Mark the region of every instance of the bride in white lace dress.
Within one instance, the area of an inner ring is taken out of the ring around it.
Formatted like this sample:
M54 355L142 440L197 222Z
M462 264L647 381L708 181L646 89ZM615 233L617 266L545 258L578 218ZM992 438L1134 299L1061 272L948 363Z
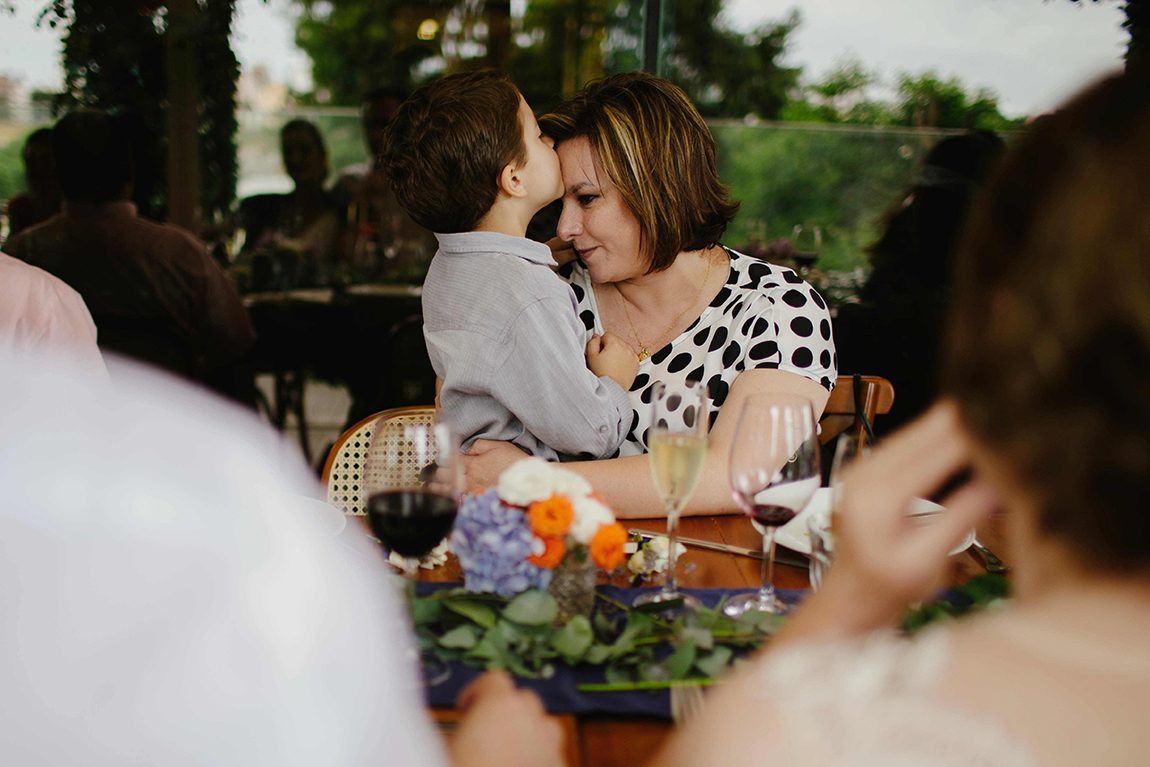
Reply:
M675 765L985 765L990 766L1150 764L1150 217L1150 82L1129 74L1102 82L1035 126L1008 156L972 219L959 267L946 372L951 397L858 465L848 481L838 557L821 590L799 610L763 656L715 690L702 712L660 756ZM933 592L951 545L995 506L1005 513L1016 598L1009 608L903 640L884 630L906 606ZM948 514L935 526L909 528L901 511L910 497L929 495L965 466L977 478L947 500Z

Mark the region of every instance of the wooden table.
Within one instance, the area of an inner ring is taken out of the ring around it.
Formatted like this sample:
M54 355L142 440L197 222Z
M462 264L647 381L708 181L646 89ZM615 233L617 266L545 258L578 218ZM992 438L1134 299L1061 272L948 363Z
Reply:
M646 761L660 746L673 729L671 722L646 717L562 716L555 717L567 734L568 764L601 767L633 767ZM758 586L760 577L760 560L694 548L689 548L681 560L679 585L698 588L753 588ZM761 548L761 538L747 518L738 516L683 518L679 535L751 548ZM807 569L784 565L775 565L775 586L787 589L809 589ZM949 581L954 584L963 582L984 570L969 556L962 554L952 558ZM992 520L979 529L979 539L1005 559L1005 550L1000 520ZM449 565L427 573L424 579L439 581L463 580L457 569ZM455 712L448 710L434 710L435 717L449 740L456 720ZM625 526L665 532L666 520L621 520Z

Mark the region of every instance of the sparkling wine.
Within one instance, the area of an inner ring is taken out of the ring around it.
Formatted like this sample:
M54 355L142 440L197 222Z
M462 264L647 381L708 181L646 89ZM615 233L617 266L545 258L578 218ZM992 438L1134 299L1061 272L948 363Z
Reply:
M701 476L706 452L707 442L705 437L694 434L670 433L654 433L649 440L649 451L654 482L658 491L665 501L678 504L689 498Z
M454 523L457 511L457 501L447 496L416 490L395 490L376 493L369 497L367 509L369 522L374 533L388 549L406 557L417 558L425 556L448 535Z

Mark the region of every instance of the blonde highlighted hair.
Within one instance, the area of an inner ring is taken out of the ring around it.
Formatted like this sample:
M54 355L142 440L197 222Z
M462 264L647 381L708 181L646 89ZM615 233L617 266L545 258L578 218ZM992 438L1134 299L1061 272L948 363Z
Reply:
M740 206L729 200L729 189L718 180L715 141L700 114L683 91L665 79L634 71L595 81L539 121L542 130L559 144L573 138L586 138L601 165L640 224L642 246L649 261L648 273L667 269L681 252L699 250L717 244Z

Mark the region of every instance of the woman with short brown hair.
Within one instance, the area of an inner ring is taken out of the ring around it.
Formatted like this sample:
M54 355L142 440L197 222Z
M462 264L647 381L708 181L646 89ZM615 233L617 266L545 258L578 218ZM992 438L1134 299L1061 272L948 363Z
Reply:
M688 506L686 514L736 512L728 484L726 461L742 402L751 394L777 392L804 395L820 413L837 376L829 313L821 297L793 271L762 262L721 246L720 239L738 208L717 176L715 143L703 119L680 88L661 78L643 73L625 73L597 81L539 121L542 130L555 140L564 182L563 210L556 233L567 245L568 262L559 271L572 287L588 340L609 330L629 343L640 358L639 373L630 392L634 412L629 435L615 458L566 465L585 476L622 516L649 517L666 513L651 481L647 448L653 388L660 381L673 391L693 380L705 382L712 429L703 476ZM478 442L466 465L470 487L486 486L522 454L505 444ZM688 421L695 411L684 406L667 417Z

